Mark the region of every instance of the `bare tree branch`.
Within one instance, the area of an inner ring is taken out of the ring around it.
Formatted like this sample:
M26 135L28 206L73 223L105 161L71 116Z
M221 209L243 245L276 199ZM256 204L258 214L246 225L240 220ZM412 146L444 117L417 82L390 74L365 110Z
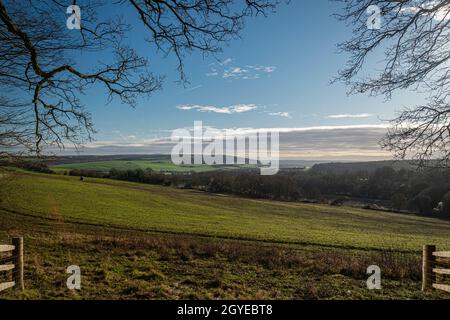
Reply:
M450 0L433 1L427 0L338 0L344 4L343 14L336 15L338 19L346 22L353 27L353 38L339 45L340 51L349 54L348 63L339 73L334 81L342 81L349 86L351 94L358 93L367 93L371 95L383 95L389 99L396 90L410 89L430 93L428 105L406 108L392 123L392 127L381 144L385 148L394 152L395 156L402 159L407 158L417 159L420 165L437 164L449 166L449 134L448 130L450 123L449 115L450 63ZM380 30L367 29L368 8L373 5L378 6L381 12L382 21ZM370 71L367 66L369 59L380 55L384 57L383 61ZM382 69L378 71L373 70L381 65Z
M245 18L254 15L264 15L275 8L276 0L125 0L111 2L105 1L77 1L76 4L82 8L82 23L79 32L67 29L65 21L67 17L65 10L74 1L48 0L30 0L18 2L13 0L0 0L0 88L3 93L0 101L1 147L13 149L25 148L30 151L39 153L47 146L58 146L63 149L67 142L77 146L92 138L94 130L90 114L80 102L80 96L90 89L104 87L109 101L117 98L124 104L134 106L138 97L148 96L161 88L163 77L150 74L148 60L138 55L135 50L123 44L128 33L132 31L131 24L125 23L121 17L107 18L98 16L108 5L119 11L127 6L136 12L136 19L142 23L149 32L147 39L156 49L176 56L181 80L186 81L183 65L184 53L196 50L208 55L219 52L222 46L239 34ZM80 66L75 56L85 53L100 53L98 61L92 61L91 66Z

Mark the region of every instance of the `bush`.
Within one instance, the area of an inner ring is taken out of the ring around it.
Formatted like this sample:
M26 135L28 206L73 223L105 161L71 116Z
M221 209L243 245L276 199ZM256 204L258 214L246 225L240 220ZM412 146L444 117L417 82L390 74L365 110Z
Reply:
M48 174L55 173L46 165L48 164L41 162L30 161L26 161L19 163L19 165L18 165L20 168L36 172L45 173L50 173Z
M427 214L432 212L434 207L432 201L431 197L422 193L412 199L411 203L411 207L413 207L413 209L417 209L421 214Z
M442 199L443 207L443 213L450 215L450 191L444 195Z
M391 201L392 207L397 210L401 210L404 209L407 203L407 199L405 195L402 193L396 193L392 196Z

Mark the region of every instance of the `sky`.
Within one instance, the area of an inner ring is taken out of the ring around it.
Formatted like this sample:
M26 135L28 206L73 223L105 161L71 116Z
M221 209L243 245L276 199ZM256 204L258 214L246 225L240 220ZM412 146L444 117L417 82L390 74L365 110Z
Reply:
M392 155L379 149L378 142L386 131L387 120L393 118L403 107L417 104L424 97L412 92L400 92L387 101L382 97L369 97L365 95L347 96L348 89L342 84L329 84L331 80L345 63L347 57L337 52L336 45L351 36L351 30L331 16L340 10L339 4L325 0L293 0L289 5L283 4L275 12L267 17L249 18L239 40L232 41L219 55L205 57L197 51L185 57L185 70L189 80L188 84L180 84L175 57L166 58L159 54L143 39L147 31L138 23L132 23L134 29L129 40L139 53L149 58L152 72L166 76L163 88L149 99L140 99L135 109L115 101L108 104L105 91L99 89L91 90L82 100L92 115L97 132L94 136L95 140L82 149L83 154L93 154L170 153L171 147L170 136L173 129L193 127L195 121L202 121L203 125L220 129L276 128L281 130L280 141L281 159L346 160L375 160L388 159ZM373 66L383 58L374 56ZM130 13L124 12L130 22L134 20ZM73 152L69 147L64 153ZM81 60L90 58L79 56Z

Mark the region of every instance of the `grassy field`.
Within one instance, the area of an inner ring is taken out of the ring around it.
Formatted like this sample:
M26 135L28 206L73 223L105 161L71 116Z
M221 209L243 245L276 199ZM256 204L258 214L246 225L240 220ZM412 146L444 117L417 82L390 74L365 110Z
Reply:
M109 160L107 161L98 161L78 163L62 164L51 166L51 169L60 172L68 171L74 169L94 170L96 171L107 172L111 169L114 168L118 170L139 169L145 169L149 168L155 171L174 172L202 172L218 170L235 170L246 166L225 166L227 165L219 166L197 165L174 165L171 161L161 160Z
M82 182L74 177L18 172L2 175L0 211L0 240L19 234L25 235L28 269L29 289L22 293L7 292L5 298L96 298L105 299L128 298L348 298L425 298L446 297L438 293L425 294L420 293L420 252L422 244L435 244L444 249L450 247L450 223L436 219L321 205L311 205L247 199L117 181L87 178ZM65 267L71 264L83 265L86 278L82 292L73 293L65 289ZM365 287L365 269L371 264L381 265L385 278L382 291L368 291Z
M420 255L337 249L312 246L299 246L236 240L229 240L186 235L175 235L145 232L71 223L62 221L20 215L0 209L0 242L4 243L13 235L25 235L25 291L6 290L0 294L0 299L245 299L423 299L449 298L445 294L437 292L420 292ZM382 290L366 290L366 267L372 264L378 264L383 270ZM71 291L66 288L67 266L74 264L80 266L82 278L81 291Z
M171 188L109 180L88 178L82 181L75 177L71 177L30 173L19 173L5 191L1 207L35 216L45 217L58 216L65 220L89 223L107 226L130 228L146 231L157 231L206 235L232 238L303 244L315 244L350 248L375 249L387 249L407 251L417 251L425 244L431 243L445 247L450 247L450 222L430 218L371 211L352 208L246 199L231 196L217 195Z

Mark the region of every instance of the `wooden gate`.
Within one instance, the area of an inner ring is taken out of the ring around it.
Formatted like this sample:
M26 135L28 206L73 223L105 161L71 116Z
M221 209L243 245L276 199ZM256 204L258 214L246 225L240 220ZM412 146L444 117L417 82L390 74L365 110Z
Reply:
M9 288L15 287L17 289L23 290L24 288L23 271L24 267L23 260L23 238L12 238L12 245L0 245L0 272L5 272L12 271L12 277L11 281L0 283L0 292Z
M423 247L422 278L422 290L424 291L432 288L445 291L450 293L450 281L447 280L450 275L450 251L437 251L436 246L432 245L427 245Z

